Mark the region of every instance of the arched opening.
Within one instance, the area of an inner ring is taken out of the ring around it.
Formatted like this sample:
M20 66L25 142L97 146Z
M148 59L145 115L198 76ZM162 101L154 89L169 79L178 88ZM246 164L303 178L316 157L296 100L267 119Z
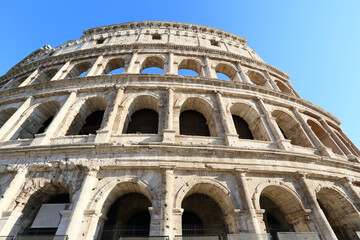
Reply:
M151 57L147 57L144 61L141 66L140 73L157 74L163 74L164 66L164 61L161 57L157 57L153 56Z
M237 123L234 121L235 128L238 133L238 127L240 129L248 129L255 140L269 141L271 140L269 134L268 134L265 126L261 119L260 114L251 106L247 104L243 103L236 103L231 106L230 111L233 116L237 116L244 120L246 122L247 126L246 126L244 122L241 126L236 126ZM250 136L249 133L248 136Z
M44 71L31 83L33 84L37 84L47 82L51 80L56 74L58 71L58 69L52 69Z
M178 66L178 75L187 76L196 76L203 77L202 72L202 67L200 63L193 59L183 59Z
M357 210L352 203L341 194L333 189L327 188L322 188L316 195L319 204L325 215L335 234L339 240L357 239L356 231L359 231L360 223L360 219L359 214Z
M121 74L124 68L125 64L125 60L122 58L114 58L116 59L111 59L107 64L104 70L103 74Z
M291 89L285 84L278 80L275 80L275 82L278 87L281 91L282 92L286 93L290 95L294 95Z
M67 78L72 78L81 77L85 76L87 72L90 68L91 67L91 63L89 62L81 62L83 63L79 63L73 66L66 77Z
M82 105L79 110L77 115L76 115L67 131L66 135L81 135L96 134L96 131L100 129L103 118L107 105L107 103L105 99L101 97L94 97L86 100Z
M284 214L276 204L270 199L264 196L260 196L260 207L265 210L263 217L267 232L271 234L273 240L277 240L277 232L293 232L294 230L293 226L286 221L285 216Z
M220 79L227 80L233 80L238 81L241 79L238 79L237 70L230 66L226 64L221 63L216 66L215 71L217 73L217 77Z
M341 155L343 155L342 151L339 148L331 138L329 135L320 125L313 121L314 120L309 119L307 122L309 126L310 126L312 130L318 138L326 147L331 148L334 153Z
M149 199L142 194L138 193L128 193L118 198L112 205L109 210L107 214L107 219L103 228L102 234L100 240L114 239L118 239L123 236L130 237L144 237L149 236L150 226L150 216L149 209L152 205Z
M267 86L267 82L268 82L266 78L260 73L255 71L248 71L247 73L251 82L255 84L256 85L263 86Z
M126 132L127 133L134 133L153 134L157 134L158 132L158 121L159 117L157 112L151 109L143 109L135 112L131 115Z
M291 140L291 144L306 147L312 147L312 145L310 141L307 137L300 124L291 116L287 113L286 113L282 111L276 110L272 112L272 115L275 119L277 124L285 138Z
M311 232L307 218L307 213L304 209L298 197L290 192L284 188L280 186L276 186L272 185L264 188L261 193L259 200L260 208L265 210L263 217L267 232L270 233L275 240L277 239L277 232Z
M37 134L45 132L47 128L50 124L53 118L59 109L60 106L58 102L54 101L43 103L28 111L26 120L24 120L11 139L13 140L18 139L30 139L35 137L35 134Z
M181 206L184 210L182 217L182 236L193 236L216 235L220 235L224 236L228 233L227 228L224 222L224 219L222 211L217 202L216 202L210 197L204 194L196 193L186 197L182 202Z
M121 133L144 133L157 134L161 127L161 123L159 114L160 110L158 104L158 99L153 96L149 95L142 95L136 97L131 103L128 107L128 112Z
M232 116L237 133L239 138L242 139L254 139L254 138L247 122L242 118L236 115L232 115Z
M14 108L10 108L8 109L2 110L0 113L0 128L4 125L11 116L15 113L16 109Z
M70 202L70 197L67 191L63 186L56 184L47 183L44 187L32 194L28 200L23 202L20 199L20 205L16 207L20 207L23 206L22 211L22 215L14 226L14 228L19 228L11 232L18 232L22 235L30 235L34 237L34 235L55 235L61 219L60 211L68 209Z
M208 127L206 118L200 113L196 111L192 110L185 110L187 111L183 111L180 115L180 134L183 135L207 136L210 136L209 128Z
M178 128L179 126L178 133L182 135L208 136L217 136L218 134L216 122L212 105L206 100L201 98L195 97L188 97L180 107L179 123Z

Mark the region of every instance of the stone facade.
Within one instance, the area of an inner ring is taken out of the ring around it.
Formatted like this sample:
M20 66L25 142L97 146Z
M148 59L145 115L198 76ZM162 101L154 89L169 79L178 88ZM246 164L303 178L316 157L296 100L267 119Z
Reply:
M201 228L201 234L216 234L239 233L262 233L276 231L317 232L326 240L341 239L356 239L355 231L360 231L360 151L342 131L339 120L324 110L301 98L291 85L288 75L264 62L247 44L246 39L217 29L196 25L161 21L125 23L86 30L81 38L53 48L47 45L31 54L0 78L0 198L0 236L26 234L42 205L59 195L69 195L69 208L60 211L61 219L53 234L68 236L69 240L100 239L106 230L116 226L145 223L149 225L147 231L150 236L169 236L171 240L180 235L191 235L195 225ZM134 121L148 121L147 117L135 117L142 110L146 110L143 116L155 113L157 121L151 133L142 131ZM197 129L190 124L192 114L203 116L209 134L190 134ZM164 74L147 74L142 71L153 66L162 69ZM198 76L180 76L180 69L193 70ZM234 121L234 115L246 122L239 127ZM226 75L230 80L217 79L217 72ZM97 117L98 125L92 124L89 116ZM188 122L182 118L184 112L191 114ZM112 70L123 68L122 74L112 74ZM248 139L238 137L245 131L249 135ZM129 133L130 126L136 128L135 133Z

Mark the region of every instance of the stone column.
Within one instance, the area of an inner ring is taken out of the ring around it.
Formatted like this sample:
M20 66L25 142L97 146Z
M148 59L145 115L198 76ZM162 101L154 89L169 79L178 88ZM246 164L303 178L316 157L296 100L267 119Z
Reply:
M66 77L68 73L71 61L70 60L66 62L55 75L50 81L53 81L60 80Z
M281 92L281 91L271 77L268 71L263 71L264 75L267 79L270 87L275 90L279 92Z
M172 239L173 239L174 235L173 229L176 222L173 218L173 190L174 186L173 182L174 174L174 166L161 166L162 172L162 189L161 212L161 218L160 225L161 223L160 231L161 235L168 236Z
M86 75L86 76L90 76L101 75L103 73L104 69L104 64L106 61L106 59L104 59L103 55L100 55L95 62Z
M311 141L314 145L319 151L322 155L330 157L334 156L334 155L331 150L325 147L312 130L305 121L297 109L293 107L292 109L291 109L298 121L299 121L305 132L309 137Z
M326 240L336 240L337 238L326 217L317 201L317 199L312 187L311 187L306 178L306 175L302 173L299 173L296 177L299 186L311 208L316 222L321 234L324 238Z
M161 219L161 208L157 208L149 207L149 212L151 217L150 220L150 230L149 235L152 236L158 236L163 235Z
M235 129L230 128L230 122L229 124L230 119L228 118L232 117L228 115L223 103L222 96L220 92L215 92L216 96L217 103L219 108L221 121L224 129L225 136L225 140L228 146L239 146L239 143L238 134L237 134Z
M120 105L123 98L125 87L123 87L115 86L116 96L114 102L111 106L111 109L108 111L109 113L106 124L105 125L102 129L95 131L98 133L97 134L95 138L95 142L109 142L109 141L111 137L112 131L118 111ZM106 119L106 117L103 118Z
M174 96L173 98L174 93L174 89L170 88L169 87L167 92L168 100L167 104L165 121L165 129L163 129L163 142L175 142L175 131L173 127L173 120L174 122L173 116Z
M35 79L38 75L39 73L39 69L36 69L33 73L29 75L29 77L24 80L18 87L22 87L28 85L35 80Z
M82 235L81 232L79 237L78 235L78 239L91 240L97 239L101 236L98 235L100 234L107 219L108 218L100 213L98 213L93 209L86 209L84 212L84 221L88 221L87 229L82 229ZM83 234L85 234L84 238Z
M271 132L270 135L272 135L279 149L290 151L292 149L291 140L289 140L285 139L278 126L274 118L271 116L266 108L264 103L262 99L261 98L257 98L256 101L259 107L261 112L264 116L267 123L269 127Z
M360 156L360 151L354 144L347 136L342 130L340 127L339 132L339 134L347 141L351 149L356 153L357 153L358 156Z
M75 101L76 99L76 91L71 91L69 97L56 115L46 131L45 132L40 134L36 134L34 139L31 144L31 146L38 145L45 145L50 144L51 139L55 137L60 125L63 123L66 116L67 115L70 108Z
M173 222L172 229L172 233L170 237L170 240L174 240L174 237L178 235L182 235L182 215L184 211L184 209L180 208L173 208L172 211L172 224Z
M175 73L174 60L174 51L173 53L172 51L168 53L168 65L166 73L164 68L164 73L167 74L172 74L174 75L178 73ZM164 67L165 69L165 66Z
M346 177L346 178L341 179L340 181L345 188L347 192L348 192L350 196L353 201L353 203L358 207L356 208L360 209L360 197L357 191L353 185L352 181L351 179Z
M21 118L23 113L29 108L34 97L30 96L16 111L6 122L1 128L0 131L0 141L7 141L11 138L15 131L14 127L16 127L18 122Z
M257 214L252 202L251 194L250 194L246 180L246 172L236 169L235 171L235 175L236 179L240 192L241 201L244 208L248 213L247 222L247 226L249 234L250 233L260 234L263 233L260 227Z
M5 191L3 195L0 199L0 217L2 214L2 212L7 211L10 205L14 202L16 197L20 193L24 183L25 183L26 176L28 172L28 168L18 168L15 175L13 180L10 183L8 187Z
M341 150L344 154L350 158L351 158L352 153L351 152L345 145L340 138L336 135L332 129L325 120L321 118L319 121L326 130L327 131L329 132L330 136L330 138L332 138L336 144Z
M82 221L84 217L84 210L86 209L87 205L92 193L92 189L95 185L98 180L97 175L97 170L90 170L84 179L81 187L79 191L75 195L73 201L73 206L71 214L69 218L69 223L65 232L60 232L56 234L61 235L68 235L68 240L77 240L79 232L79 225Z
M206 55L204 58L205 63L206 67L206 69L205 73L206 73L205 77L212 78L217 78L217 77L216 73L211 64L210 65L209 57Z
M138 53L136 52L134 52L129 63L128 69L127 69L126 73L135 73L135 74L139 73L139 62L137 61L138 55Z
M236 65L240 75L241 81L245 83L252 84L252 83L248 76L245 72L240 62L239 63L238 61Z
M0 220L0 236L12 236L17 235L20 229L19 220L22 216L22 213L17 211L3 211Z

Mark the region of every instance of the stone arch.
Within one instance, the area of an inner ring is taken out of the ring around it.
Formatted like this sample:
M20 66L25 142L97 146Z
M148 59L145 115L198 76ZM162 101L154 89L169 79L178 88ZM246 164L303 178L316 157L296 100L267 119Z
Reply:
M154 67L162 69L164 72L164 67L165 61L163 57L161 56L149 56L144 59L145 60L141 63L140 72L141 74L144 69L145 69Z
M250 81L256 85L267 87L268 87L268 81L263 74L256 71L249 70L248 72L247 70L247 74L249 77Z
M183 59L178 66L178 71L182 69L186 69L191 70L197 73L198 75L198 77L204 77L203 74L203 72L202 63L198 60L190 58L191 59Z
M293 92L286 84L281 81L277 79L274 81L278 87L281 91L282 92L287 93L287 94L295 96Z
M145 198L150 203L152 208L158 209L160 206L160 200L158 200L155 192L152 188L147 181L139 179L135 177L128 178L130 177L122 177L111 180L105 180L101 183L100 181L101 186L93 193L92 197L88 206L89 209L94 210L97 215L107 216L110 209L113 209L113 205L117 203L121 199L125 198L132 194L139 194ZM98 236L100 232L106 225L103 226L104 222L99 221L94 236ZM157 221L154 219L150 221L150 225L152 221ZM150 209L146 209L146 210L150 211ZM123 217L129 217L128 215Z
M206 120L206 124L208 125L210 136L217 136L218 132L216 124L216 120L214 114L214 110L212 104L209 100L199 97L189 97L185 99L184 98L181 105L179 115L179 119L181 114L182 113L188 110L196 111L204 116ZM179 128L178 128L180 131L180 120L179 123Z
M104 113L107 107L107 102L104 97L96 96L91 96L81 100L74 104L78 107L73 109L72 113L74 116L76 112L77 113L75 117L73 117L72 122L67 129L66 135L96 134L96 130L100 129L102 126Z
M279 110L275 110L272 112L272 116L274 117L277 124L283 134L285 138L291 140L291 144L306 147L313 147L309 139L307 138L306 134L302 128L298 121L297 121L289 114L283 111Z
M23 213L17 220L12 229L10 234L16 235L18 233L24 232L25 229L29 227L34 220L42 204L47 203L52 199L57 196L67 194L69 199L66 203L71 204L71 197L75 191L75 187L74 183L68 182L64 176L56 172L55 177L54 174L49 175L44 178L35 177L33 176L27 180L29 184L24 184L23 190L19 194L14 201L14 205L9 207L15 212ZM29 175L33 175L37 173L33 173Z
M4 125L11 116L15 113L16 109L17 108L7 108L9 109L5 109L0 112L0 128Z
M111 58L107 63L104 69L103 74L109 74L113 71L120 68L124 68L126 63L124 58Z
M312 226L308 225L311 223L305 220L309 217L310 210L305 209L301 197L291 188L280 182L265 182L256 186L256 191L254 195L254 203L256 209L264 209L264 222L268 231L274 236L279 231L311 232ZM274 228L274 220L279 228L284 228L281 230Z
M158 119L160 118L161 110L160 112L159 96L158 96L154 94L148 94L144 95L138 95L138 96L126 99L124 101L122 104L127 111L126 118L124 123L123 130L122 132L126 132L126 131L128 127L130 121L131 123L131 116L136 112L140 110L147 109L149 109L155 111L158 115ZM162 130L161 129L159 125L161 121L158 121L158 131Z
M260 115L257 110L256 110L251 106L249 104L240 102L236 102L231 105L229 110L232 115L235 115L240 117L245 120L248 125L251 132L254 138L254 139L258 140L267 141L271 141L271 139L268 133L264 124L261 119Z
M31 84L37 84L47 82L51 80L56 74L58 71L58 69L56 68L51 68L53 69L48 69L41 72L39 75Z
M240 81L239 77L238 79L237 69L229 64L223 63L219 63L215 68L215 72L217 73L221 73L227 76L230 80L235 81Z
M238 227L237 221L234 215L234 208L233 201L230 190L225 186L215 180L207 179L201 179L190 184L186 183L178 190L174 197L174 208L179 209L184 208L184 214L188 210L200 218L202 223L206 225L210 224L210 227L215 228L214 230L222 234L229 232L234 233L238 231L237 225ZM198 205L199 202L203 202L203 204L208 204L212 205L213 212L205 211L201 209L202 205ZM217 218L213 219L210 215L216 214ZM195 210L190 206L195 204ZM204 230L206 235L206 226ZM204 222L205 219L208 222Z
M316 195L318 202L326 217L334 232L339 240L356 239L356 233L360 225L360 219L359 212L349 198L343 193L339 190L334 187L322 187L317 189Z
M340 149L333 140L328 133L321 125L317 123L313 120L308 118L307 123L318 138L325 146L331 148L334 153L341 155L343 155L342 151Z
M90 61L85 61L77 63L71 68L71 69L67 75L66 78L72 78L81 77L85 72L85 76L86 75L92 64Z
M28 109L24 115L24 116L18 123L16 132L12 135L11 139L14 140L19 138L21 139L34 138L37 133L43 133L50 124L53 118L59 110L60 106L59 102L54 101L47 102L36 104Z
M133 192L141 194L148 198L151 202L153 207L160 207L159 202L154 191L147 181L140 179L136 177L128 178L130 177L121 177L109 181L105 181L101 187L96 190L93 194L88 206L88 209L94 209L96 213L101 213L104 215L106 215L111 206L116 200L118 198L125 194ZM101 185L100 181L98 185Z

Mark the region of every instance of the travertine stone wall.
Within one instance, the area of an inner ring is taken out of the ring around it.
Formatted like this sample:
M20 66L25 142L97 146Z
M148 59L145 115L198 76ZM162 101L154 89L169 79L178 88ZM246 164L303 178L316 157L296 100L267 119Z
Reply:
M53 196L63 193L70 193L70 208L61 212L61 219L56 235L69 235L69 240L98 239L106 222L109 209L116 200L128 193L143 194L150 202L150 236L169 236L171 240L177 235L182 235L182 216L184 211L196 211L204 223L224 224L228 233L263 233L267 231L260 199L265 196L274 203L297 232L319 232L324 239L343 239L340 230L353 237L360 226L359 210L360 206L360 151L342 131L339 120L324 110L301 98L291 85L288 75L264 62L247 44L246 39L220 30L197 25L168 22L140 22L107 26L86 30L81 38L53 48L47 45L31 54L0 78L0 215L0 236L19 234L32 222L40 206ZM151 109L158 114L158 132L153 134L125 134L133 113L142 109ZM210 136L180 135L180 114L187 110L197 111L205 117ZM90 114L96 111L105 111L96 134L76 135ZM254 139L239 139L232 115L240 116L248 125ZM145 74L141 71L150 67L157 67L163 70L163 74ZM198 76L182 76L178 74L181 69L193 70ZM42 133L38 132L50 116L52 121ZM229 80L217 79L217 72L226 75ZM123 68L122 74L112 74L111 70ZM213 213L203 209L219 209ZM336 221L336 216L342 216L342 221ZM200 199L208 199L201 206Z

